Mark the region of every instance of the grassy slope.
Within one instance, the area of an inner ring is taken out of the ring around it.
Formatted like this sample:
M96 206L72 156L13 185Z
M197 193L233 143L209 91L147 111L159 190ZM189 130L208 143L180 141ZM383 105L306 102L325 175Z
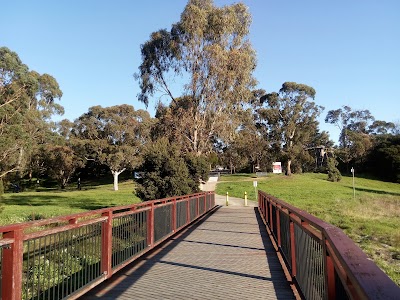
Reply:
M0 214L0 225L28 221L33 215L43 217L50 217L69 214L106 207L136 203L140 202L133 192L134 186L133 181L127 181L119 183L119 191L113 191L113 184L87 186L85 184L80 191L75 188L68 189L64 191L54 190L49 189L47 190L17 193L8 193L3 195L4 210Z
M355 178L356 194L355 200L353 196L352 177L343 177L341 182L337 183L328 182L325 174L311 174L295 175L288 177L281 175L274 175L264 178L254 178L245 175L229 176L221 177L221 182L217 186L217 193L225 195L228 190L230 196L242 197L246 190L250 198L255 200L255 194L253 184L254 179L258 181L258 188L310 213L344 230L346 234L354 240L396 283L400 286L400 184L390 183L360 178Z

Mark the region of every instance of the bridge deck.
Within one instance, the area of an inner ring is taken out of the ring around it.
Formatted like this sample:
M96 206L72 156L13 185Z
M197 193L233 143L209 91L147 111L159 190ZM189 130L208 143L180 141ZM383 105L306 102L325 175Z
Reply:
M140 261L124 269L86 295L81 299L294 299L294 295L285 278L281 266L261 220L253 207L221 207L202 221L198 223L163 245L161 249L149 255Z

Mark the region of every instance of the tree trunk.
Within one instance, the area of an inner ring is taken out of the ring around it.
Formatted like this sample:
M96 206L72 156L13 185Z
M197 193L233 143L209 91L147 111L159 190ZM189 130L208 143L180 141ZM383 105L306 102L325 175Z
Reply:
M292 174L291 171L291 159L288 159L287 164L287 166L286 175L290 176Z
M118 191L118 179L119 173L117 172L113 172L114 180L114 191Z
M114 178L114 183L113 187L114 191L118 191L118 177L121 173L125 171L126 169L124 168L123 170L119 171L115 171L111 170L112 173Z
M291 135L290 137L289 144L289 150L288 148L289 155L287 156L291 157L291 150L293 146L293 140L292 140L294 136L295 130L294 130ZM287 168L286 175L289 176L292 174L291 169L291 158L288 158L287 163Z
M61 181L61 189L63 189L63 191L66 187L66 185L67 183L65 178L62 178Z

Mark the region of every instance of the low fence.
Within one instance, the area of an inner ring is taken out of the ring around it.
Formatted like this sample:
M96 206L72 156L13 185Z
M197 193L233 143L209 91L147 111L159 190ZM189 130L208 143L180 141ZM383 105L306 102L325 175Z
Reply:
M400 288L368 258L355 243L338 228L321 220L262 191L258 191L258 198L259 211L263 218L275 247L280 255L281 261L301 294L306 299L400 299Z
M0 227L0 299L27 299L75 299L103 281L119 270L159 244L190 223L212 209L215 205L214 191L196 194L145 202L138 204L102 209L88 212L42 220L4 226Z

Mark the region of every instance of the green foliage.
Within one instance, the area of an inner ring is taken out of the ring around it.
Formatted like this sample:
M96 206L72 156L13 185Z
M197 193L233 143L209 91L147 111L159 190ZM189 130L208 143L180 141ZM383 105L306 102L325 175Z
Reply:
M197 156L193 153L188 153L185 157L185 162L188 168L189 174L193 181L193 182L197 184L197 185L193 187L193 191L198 189L198 184L201 180L203 181L207 181L209 176L209 164L207 158L203 156Z
M255 117L252 110L249 109L241 113L241 124L234 134L230 138L229 140L221 141L216 141L214 144L220 154L221 164L222 165L230 168L232 173L237 171L241 172L245 170L249 172L256 172L258 167L262 170L268 170L267 165L270 165L271 161L271 152L269 146L269 142L264 131L262 131L267 129L259 126L254 120Z
M336 125L340 131L339 144L340 148L336 152L339 159L346 164L346 168L348 168L350 162L362 159L370 148L372 147L371 137L368 133L368 127L370 123L374 121L374 119L369 110L354 110L348 106L343 106L342 108L334 110L329 110L324 122ZM375 124L375 129L380 126Z
M338 163L335 158L331 157L329 157L327 162L327 166L328 180L333 182L337 182L341 180L341 174L339 170L337 168Z
M44 148L45 156L45 164L47 165L48 173L51 177L57 180L61 188L64 189L68 183L71 177L75 171L78 167L83 167L84 164L82 159L77 156L74 152L73 149L67 146L57 146L49 145Z
M293 170L291 165L294 160L298 160L295 166L301 173L302 169L302 164L306 161L310 159L308 153L304 153L304 148L310 146L313 142L318 134L318 125L317 118L324 108L315 104L312 100L315 96L316 92L313 88L306 85L293 82L284 82L278 93L274 92L265 95L260 98L260 102L266 106L258 109L260 125L266 128L271 147L275 152L276 158L284 158L286 161L286 172L289 176Z
M207 161L208 161L210 165L210 169L214 169L219 163L219 159L217 154L214 152L210 152L207 156Z
M189 194L197 191L198 182L195 182L190 175L184 159L182 158L180 150L177 146L169 143L168 139L162 138L147 146L147 148L144 154L144 161L141 167L143 174L139 182L141 186L137 190L137 195L143 200L151 200L174 196Z
M376 136L374 140L374 145L372 149L367 158L366 163L365 163L359 167L364 167L366 171L380 178L394 182L400 183L400 135L382 135L380 136Z
M46 133L50 131L50 123L48 122L53 114L62 114L64 109L53 101L62 97L62 93L57 82L53 77L47 74L39 74L34 71L30 71L28 67L20 60L17 54L5 47L0 47L0 54L0 153L2 153L0 160L0 177L3 177L10 173L19 172L20 176L24 172L32 154L37 144L47 142L42 138Z
M114 189L118 191L118 175L127 170L131 170L138 166L141 160L140 153L149 136L151 121L149 113L143 110L135 110L131 105L115 105L117 106L107 107L96 106L89 108L89 111L81 116L76 120L71 133L71 137L73 146L82 158L95 161L99 164L104 164L109 168L114 177Z

